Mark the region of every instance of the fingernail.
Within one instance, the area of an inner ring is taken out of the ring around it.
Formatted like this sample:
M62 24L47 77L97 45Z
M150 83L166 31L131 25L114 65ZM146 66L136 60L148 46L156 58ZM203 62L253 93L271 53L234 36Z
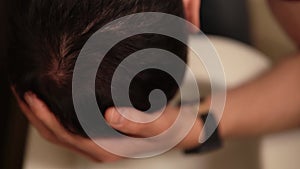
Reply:
M109 113L110 113L110 122L109 120L110 124L115 125L120 125L121 123L122 117L117 111L114 107L113 109L111 109Z
M25 92L24 98L28 104L32 104L33 100L33 93L31 92L27 92L26 94Z

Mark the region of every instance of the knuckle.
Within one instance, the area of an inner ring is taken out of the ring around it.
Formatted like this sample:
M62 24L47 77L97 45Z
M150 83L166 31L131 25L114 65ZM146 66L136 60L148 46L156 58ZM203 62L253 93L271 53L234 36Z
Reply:
M115 127L118 130L127 134L131 134L138 135L142 132L143 128L143 124L141 124L125 119L127 120L123 120L123 122Z
M143 134L144 130L143 124L139 124L133 123L129 125L128 125L127 129L130 134L139 135Z

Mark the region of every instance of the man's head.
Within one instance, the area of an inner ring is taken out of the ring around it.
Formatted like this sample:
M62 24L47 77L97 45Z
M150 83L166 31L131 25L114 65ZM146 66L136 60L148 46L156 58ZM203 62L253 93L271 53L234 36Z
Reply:
M127 15L142 12L161 12L183 17L183 8L181 0L170 0L166 1L156 0L29 0L25 1L20 1L18 12L14 14L14 20L12 41L9 52L9 72L11 83L15 88L18 95L22 98L25 92L30 91L34 92L50 109L60 121L65 128L74 133L84 136L86 135L79 123L74 110L72 99L72 76L76 60L83 46L90 36L103 26L108 23L114 20ZM96 79L96 88L95 90L98 103L101 112L105 112L108 107L114 106L111 94L111 82L114 71L122 61L131 54L140 50L150 48L158 48L167 50L173 53L186 62L187 50L185 45L171 38L162 35L146 34L140 34L121 41L109 51L106 55L99 68ZM174 80L168 74L158 70L151 69L137 74L133 80L130 86L129 96L134 107L140 110L146 110L150 107L148 99L149 93L154 89L159 89L163 90L169 101L176 93L178 86ZM184 70L177 70L183 76Z

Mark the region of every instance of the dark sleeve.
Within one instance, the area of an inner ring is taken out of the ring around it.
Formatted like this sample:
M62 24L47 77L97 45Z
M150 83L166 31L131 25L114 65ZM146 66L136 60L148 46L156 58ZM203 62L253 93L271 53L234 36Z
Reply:
M250 44L249 22L249 18L247 2L246 0L202 0L201 11L201 28L204 33L217 35L229 37L240 41L246 43Z

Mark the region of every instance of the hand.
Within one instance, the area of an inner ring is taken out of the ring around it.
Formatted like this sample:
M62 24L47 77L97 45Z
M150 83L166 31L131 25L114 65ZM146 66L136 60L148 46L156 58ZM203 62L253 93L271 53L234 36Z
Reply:
M186 19L190 22L194 24L195 26L200 27L200 8L201 0L183 0L184 7L185 11Z
M136 122L139 119L146 119L150 115L136 110L132 108L122 108L122 115L118 112L116 108L109 108L105 114L105 118L109 125L115 129L125 134L130 136L147 138L150 137L155 136L167 130L174 122L178 116L179 110L176 108L169 106L164 111L160 116L160 117L153 121L148 123L142 123L134 122L128 119L129 116L131 120L133 117ZM192 128L185 138L178 144L176 148L183 149L189 149L198 146L198 142L200 133L203 125L201 121L197 118ZM153 113L156 114L158 113Z
M94 143L92 140L78 136L66 131L46 105L34 94L29 92L25 94L26 103L23 102L14 92L20 107L25 115L31 123L45 139L55 144L60 145L78 153L86 156L98 162L111 162L123 159L122 157L115 155L104 150ZM114 128L128 135L138 137L150 137L158 134L166 130L172 125L178 114L178 110L176 108L168 107L158 119L150 123L142 124L130 121L125 118L117 112L115 108L110 108L106 113L105 117L108 123ZM198 145L198 139L202 124L198 118L189 134L177 145L177 148L186 149L194 147ZM130 108L125 108L130 114L141 118L146 114ZM122 140L108 140L115 143L118 142L123 143Z
M71 134L70 132L66 131L53 114L53 113L49 111L48 107L39 99L38 99L36 95L30 92L25 94L25 99L27 104L22 101L17 95L13 89L13 92L21 109L33 126L37 129L41 136L52 143L60 145L78 153L86 156L96 161L101 162L111 162L123 159L121 157L117 156L106 151L102 149L91 140L86 138L81 137L77 135Z

